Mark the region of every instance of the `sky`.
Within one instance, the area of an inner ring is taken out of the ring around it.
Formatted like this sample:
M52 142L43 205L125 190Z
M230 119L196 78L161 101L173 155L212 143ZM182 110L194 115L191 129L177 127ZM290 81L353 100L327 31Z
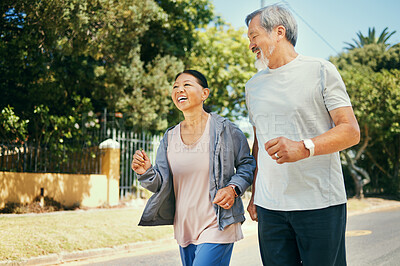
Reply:
M284 5L288 3L293 12L298 24L298 40L295 48L298 53L308 56L320 57L326 59L339 53L344 51L345 42L353 43L353 38L357 40L357 33L360 31L367 36L369 27L375 27L377 37L387 26L389 32L396 31L396 33L389 39L389 43L400 43L400 0L297 0L275 1L263 0L265 5L280 3ZM261 0L211 0L215 8L215 12L235 28L246 27L244 20L247 15L261 7Z

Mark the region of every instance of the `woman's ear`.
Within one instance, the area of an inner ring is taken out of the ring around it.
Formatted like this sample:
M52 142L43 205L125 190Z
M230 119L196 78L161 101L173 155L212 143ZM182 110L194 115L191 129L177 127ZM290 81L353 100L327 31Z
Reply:
M204 102L208 97L210 93L210 92L209 88L203 88L202 95L202 101Z

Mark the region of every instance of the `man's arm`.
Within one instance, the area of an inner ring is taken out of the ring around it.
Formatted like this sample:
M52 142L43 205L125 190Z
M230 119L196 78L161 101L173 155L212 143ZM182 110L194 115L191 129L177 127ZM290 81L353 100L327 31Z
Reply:
M335 125L336 126L323 134L317 137L312 139L315 145L315 155L319 155L328 154L343 150L355 145L359 143L360 139L360 131L359 126L353 111L352 107L342 107L329 111Z
M257 164L258 156L258 143L256 133L256 129L257 128L253 127L254 135L254 139L252 151L252 154L256 161L256 166L254 174L253 182L252 187L252 195L248 205L247 210L249 212L250 216L253 221L258 221L256 206L254 204L255 186L258 170L258 162Z
M321 135L311 138L315 146L314 151L314 155L320 155L334 153L348 148L359 143L360 139L360 131L359 126L354 114L352 107L341 107L330 111L330 114L335 125L336 126ZM294 162L309 157L309 150L306 149L302 141L294 141L281 136L270 140L265 143L265 149L270 156L280 164L287 162ZM276 156L278 153L278 159Z

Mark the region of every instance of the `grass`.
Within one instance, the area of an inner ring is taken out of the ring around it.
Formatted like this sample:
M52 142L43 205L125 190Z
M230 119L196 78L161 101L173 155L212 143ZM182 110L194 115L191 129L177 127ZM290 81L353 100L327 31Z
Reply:
M54 253L67 252L97 248L108 247L137 242L169 238L173 236L173 226L143 227L137 226L141 213L141 209L124 208L122 209L114 209L82 211L60 212L39 215L35 214L31 215L15 216L0 216L0 260L10 260L17 261L26 258Z
M354 212L359 211L370 208L371 206L371 204L367 201L363 199L359 200L361 199L351 198L353 199L348 199L347 208L349 213L350 212Z
M19 261L28 258L55 253L68 252L91 249L109 247L137 242L157 240L161 239L172 238L173 234L173 226L141 227L137 226L139 220L142 212L142 208L136 207L134 208L124 208L69 211L40 214L8 215L0 215L0 260ZM369 208L383 203L385 200L377 198L360 200L354 199L349 199L348 204L348 212L354 212ZM245 205L247 208L247 200L245 200Z

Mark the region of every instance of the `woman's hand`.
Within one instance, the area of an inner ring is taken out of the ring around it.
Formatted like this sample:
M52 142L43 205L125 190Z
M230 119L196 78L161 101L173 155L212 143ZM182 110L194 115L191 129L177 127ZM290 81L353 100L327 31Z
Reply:
M229 187L225 187L218 190L216 195L212 203L216 204L220 206L225 209L230 209L232 206L235 200L235 194L232 188L233 187L227 186Z
M143 174L151 167L151 163L150 160L144 150L140 151L141 150L137 150L133 156L133 159L131 164L132 170L133 170L138 174Z

